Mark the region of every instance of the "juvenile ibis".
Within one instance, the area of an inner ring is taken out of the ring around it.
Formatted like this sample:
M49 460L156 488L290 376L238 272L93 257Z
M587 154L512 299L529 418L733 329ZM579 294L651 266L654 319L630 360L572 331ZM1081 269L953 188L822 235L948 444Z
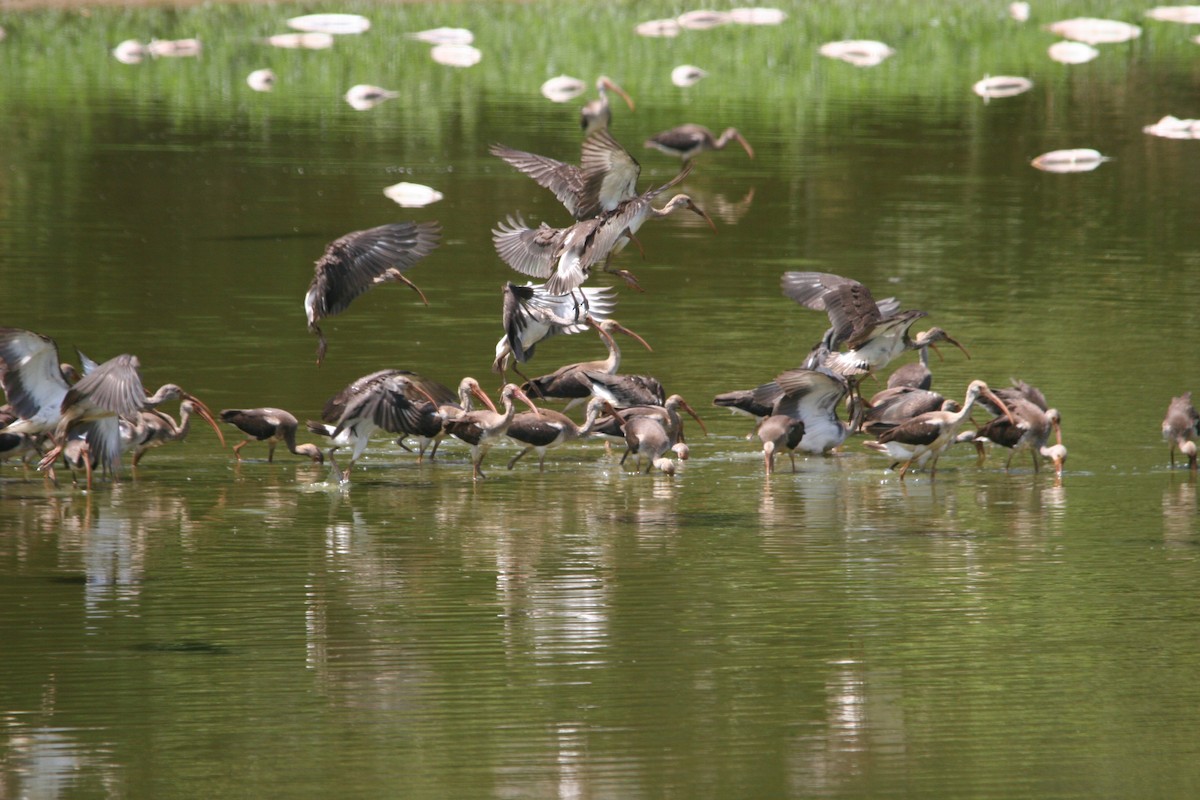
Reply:
M330 243L321 259L316 262L312 280L305 296L304 305L310 332L318 336L317 364L322 363L328 343L318 323L324 318L344 311L354 299L379 283L400 282L415 290L427 306L428 302L422 291L403 274L437 247L440 239L440 225L436 222L415 222L405 221L349 233Z
M1057 409L1049 407L1044 394L1038 389L1022 381L1013 380L1013 386L995 390L995 395L1004 402L1015 422L984 398L979 401L999 416L981 426L972 437L982 463L985 456L984 444L988 442L1011 449L1005 465L1006 472L1019 450L1028 449L1031 455L1035 472L1040 471L1040 458L1046 458L1052 462L1057 476L1061 476L1066 449L1062 442L1061 417ZM1056 445L1047 445L1051 431L1056 434Z
M757 427L755 434L763 443L765 471L768 478L774 471L774 463L776 455L781 449L786 450L791 461L792 471L796 471L794 451L804 437L805 429L803 421L783 414L778 414L765 417Z
M183 441L190 433L192 415L199 416L211 425L218 434L223 448L224 439L210 411L195 398L184 398L180 404L180 414L178 423L169 415L158 409L143 409L134 420L121 419L121 426L129 425L133 453L131 465L136 468L145 454L150 450L169 443Z
M652 376L627 374L609 374L589 369L583 373L590 386L591 394L602 397L618 409L636 406L662 406L666 401L666 394L660 381Z
M598 131L607 129L611 123L612 116L607 93L610 90L618 94L626 103L631 111L634 110L634 101L622 88L606 76L601 76L597 79L596 86L598 98L587 103L581 108L581 127L586 135Z
M756 388L754 398L757 403L771 405L772 414L780 414L801 420L804 424L804 434L796 449L813 454L825 454L842 444L849 435L858 429L862 414L862 403L857 400L851 403L853 410L850 423L842 422L837 415L837 407L849 394L849 386L845 378L830 371L799 368L782 372L773 381Z
M42 458L38 468L49 470L62 450L73 426L91 423L86 444L97 455L97 462L115 477L121 454L120 418L133 419L142 410L154 408L170 399L190 400L207 413L203 403L174 384L165 384L148 397L140 376L140 362L135 355L123 354L91 368L76 384L70 385L60 366L56 344L50 338L22 329L0 328L0 361L4 366L2 380L7 397L21 418L5 427L5 432L48 436L54 445ZM209 413L206 419L224 440Z
M908 333L915 321L928 315L919 309L884 314L866 286L852 279L822 272L785 272L781 282L784 295L810 309L826 311L832 325L829 346L833 352L844 346L845 351L829 353L822 365L844 376L853 377L880 369L906 350L930 346L936 341L948 341L966 352L962 345L937 328L925 332L915 341Z
M421 402L407 409L398 419L402 435L396 444L401 444L404 435L416 436L419 443L418 462L423 461L426 449L432 444L429 454L431 461L435 458L438 447L447 434L446 422L474 409L472 398L479 398L487 408L495 409L492 402L483 391L477 380L472 377L463 377L458 388L458 401L439 399L437 403ZM422 384L434 397L440 398L444 395L439 389Z
M519 459L531 451L536 451L539 457L538 468L542 472L547 450L565 443L586 437L591 434L603 409L613 410L603 398L593 398L588 404L583 425L579 425L564 414L543 408L538 412L523 412L514 416L506 431L507 437L524 446L508 463L507 469L511 470Z
M541 285L529 284L518 286L509 282L504 289L503 322L505 333L497 343L492 369L503 376L513 360L522 364L531 359L537 344L553 335L579 333L609 317L616 306L611 287L582 287L566 295L552 295Z
M936 463L942 452L955 442L958 430L970 414L976 402L982 396L990 399L1012 423L1017 423L1004 402L999 399L983 381L975 380L969 384L962 407L956 412L942 410L927 412L879 433L876 440L864 442L868 448L885 453L897 461L892 466L903 462L898 474L902 481L910 468L916 463L925 464L928 460L931 478L936 475Z
M549 374L532 379L521 388L543 399L569 399L568 408L592 394L592 388L587 376L591 374L613 375L619 367L621 360L621 351L612 334L619 332L635 339L650 351L650 346L642 337L611 318L589 324L595 327L608 351L606 359L567 364Z
M643 455L646 459L646 474L653 466L666 474L673 475L676 470L675 462L665 457L665 453L673 449L669 435L659 420L653 417L641 416L627 420L625 424L625 435L627 446L627 455L632 454L636 456L635 470L640 472ZM675 452L682 455L687 445L675 445L681 448Z
M478 480L486 477L481 470L481 464L488 450L496 441L504 436L514 416L514 398L520 399L536 414L539 410L520 387L510 383L501 388L501 401L505 411L499 413L493 409L482 409L464 413L458 417L447 421L446 426L449 433L465 442L472 448L473 479Z
M322 415L326 423L309 421L307 425L310 432L329 437L333 442L328 457L341 483L348 482L355 463L365 450L372 434L378 429L397 434L402 432L400 416L408 412L415 402L410 396L410 390L432 403L438 402L408 373L398 370L383 370L363 377L355 381L328 401ZM350 462L344 470L339 467L334 456L337 449L352 447Z
M750 158L754 159L754 152L750 144L736 128L728 127L717 137L706 127L692 123L687 123L659 133L644 141L645 147L655 149L666 154L678 157L686 162L704 152L724 149L730 141L737 141L747 153Z
M591 219L582 220L567 228L555 229L543 223L536 229L527 227L522 221L510 218L493 231L493 243L502 260L518 272L547 281L546 288L553 294L566 294L586 281L595 265L602 264L603 270L619 276L635 289L641 288L634 276L626 270L614 270L608 265L611 256L620 251L647 219L664 217L681 208L687 208L700 216L716 231L715 223L687 194L676 194L661 208L653 207L652 202L660 194L683 180L690 171L690 163L671 181L622 202L612 211Z
M1190 391L1171 399L1162 424L1162 435L1169 445L1170 465L1174 467L1176 449L1188 457L1189 468L1193 470L1197 469L1197 456L1195 439L1200 433L1200 416L1192 404L1192 395Z
M219 412L222 421L235 427L249 437L232 447L236 460L241 461L240 450L252 441L266 442L268 447L268 463L273 462L273 455L278 444L282 442L290 453L308 458L318 464L324 464L324 454L315 444L306 443L297 445L296 434L299 423L295 416L285 410L269 407L247 409L226 409Z
M636 185L642 169L636 159L606 131L598 131L585 137L581 147L581 164L577 166L548 157L495 144L489 148L490 152L553 193L576 220L590 219L604 212L614 211L621 202L637 197Z

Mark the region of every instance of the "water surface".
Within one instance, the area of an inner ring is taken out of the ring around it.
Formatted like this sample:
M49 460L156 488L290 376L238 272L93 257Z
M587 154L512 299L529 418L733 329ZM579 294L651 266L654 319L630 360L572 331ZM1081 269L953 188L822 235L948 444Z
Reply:
M326 399L356 377L386 367L411 369L452 385L469 373L498 388L488 369L500 330L500 286L516 277L491 251L490 229L508 214L565 225L554 199L486 153L493 141L571 161L578 156L577 103L551 105L536 89L549 76L610 74L636 98L636 111L616 106L613 131L643 163L643 186L669 179L678 165L639 142L682 121L740 128L756 149L754 161L736 148L704 157L683 187L716 219L716 235L687 215L649 224L620 260L648 291L621 290L617 317L651 341L653 353L627 344L624 370L652 373L702 411L711 435L689 426L692 457L675 477L632 475L598 442L552 451L541 474L529 458L507 472L508 448L490 454L485 482L472 482L466 448L451 442L423 465L380 436L343 490L327 484L327 470L250 445L240 466L207 429L147 456L136 474L87 492L0 467L0 788L20 797L314 796L375 797L1188 797L1200 783L1200 652L1195 479L1168 466L1158 427L1170 396L1192 388L1200 255L1197 143L1147 137L1141 129L1167 114L1195 118L1191 28L1141 20L1136 4L1041 3L1024 26L1006 18L1004 3L787 3L780 28L725 27L657 41L631 35L634 23L686 10L665 3L350 5L374 21L370 33L321 52L272 51L257 42L307 6L0 13L8 37L0 46L0 322L54 336L66 358L138 353L148 386L177 381L215 409L272 405L315 419ZM935 362L935 387L960 396L970 379L1031 381L1061 410L1070 458L1061 484L1020 457L1006 474L1001 453L979 468L971 451L947 454L935 480L920 471L903 483L856 439L831 458L809 458L765 481L747 421L707 407L714 393L758 384L797 364L828 323L779 294L780 273L812 268L851 276L928 314L972 350ZM403 287L382 287L328 321L329 357L318 369L300 303L314 262L337 235L399 219L440 220L444 244L410 273L431 306ZM1074 68L1049 61L1046 21L1087 14L1143 23L1143 36ZM441 25L471 27L485 60L467 71L437 66L405 33ZM119 64L107 52L122 39L195 36L206 42L202 58ZM887 39L897 56L869 70L818 57L820 42L849 37ZM1113 158L1091 173L1052 176L1028 165L1040 152L1090 146ZM600 356L593 336L545 342L530 369ZM969 87L986 73L1030 76L1032 92L984 104ZM435 186L446 199L425 209L399 209L381 191L402 179ZM340 96L360 81L398 89L399 99L355 113ZM703 65L710 77L684 91L667 79L678 63ZM251 93L244 75L266 65L281 75L274 93Z

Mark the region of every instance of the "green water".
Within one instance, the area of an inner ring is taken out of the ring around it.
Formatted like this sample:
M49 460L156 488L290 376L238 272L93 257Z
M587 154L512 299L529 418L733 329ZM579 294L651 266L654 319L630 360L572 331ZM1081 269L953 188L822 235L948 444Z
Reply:
M505 471L512 448L497 448L474 483L465 446L451 441L424 464L379 436L344 490L328 485L328 470L250 444L240 466L205 428L90 493L0 465L0 797L999 798L1193 797L1200 791L1200 583L1194 478L1169 468L1158 428L1170 397L1197 387L1193 337L1200 300L1200 143L1148 137L1141 129L1168 114L1196 118L1194 28L1143 20L1135 3L1037 3L1029 23L1010 21L1004 2L780 3L790 16L780 27L724 27L656 40L632 35L635 23L688 10L670 3L537 3L231 6L0 14L0 323L54 336L65 358L138 353L148 387L176 381L215 409L272 405L315 419L327 398L358 376L387 367L411 369L451 385L469 374L498 389L489 367L500 331L500 287L517 276L493 254L490 229L508 214L567 224L553 198L486 152L493 141L572 161L578 154L577 101L555 106L537 91L553 75L613 76L638 104L614 107L613 132L643 163L643 186L672 176L678 165L640 141L679 122L738 127L755 147L705 155L682 188L715 218L716 234L689 214L649 223L619 260L648 291L620 290L616 316L654 346L625 346L623 371L652 373L702 412L711 435L689 426L691 457L674 477L627 473L599 442L572 445ZM856 438L832 458L807 458L767 480L747 422L708 405L714 393L756 385L797 364L828 323L779 294L780 273L812 268L851 276L928 314L972 351L934 359L935 387L960 398L970 379L1031 381L1062 411L1069 458L1063 480L994 454L981 469L970 450L944 456L936 480L918 471L903 483ZM314 262L336 236L398 219L440 220L443 245L409 273L431 304L401 286L378 288L326 323L330 353L318 369L301 307ZM1046 22L1085 14L1141 23L1144 35L1072 68L1048 60ZM331 9L367 14L373 29L320 52L272 50L258 42L296 14ZM439 66L405 33L443 25L472 28L484 60L466 71ZM108 52L122 39L200 37L203 56L121 65ZM817 56L820 43L848 37L886 40L897 55L867 70ZM1054 176L1028 166L1042 151L1090 146L1113 158L1093 172ZM603 355L592 335L541 344L532 372ZM984 104L969 88L987 73L1029 76L1032 92ZM446 199L424 209L399 209L381 191L403 179L436 187ZM401 96L365 113L340 99L353 83L378 83ZM686 91L670 85L670 69L689 62L711 73ZM273 93L250 92L244 75L267 66L280 76Z

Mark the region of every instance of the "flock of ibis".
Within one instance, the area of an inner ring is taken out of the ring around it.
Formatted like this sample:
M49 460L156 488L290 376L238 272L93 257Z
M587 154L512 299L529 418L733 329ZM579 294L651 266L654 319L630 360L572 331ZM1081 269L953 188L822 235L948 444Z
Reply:
M434 458L443 438L456 437L470 448L473 479L483 479L482 463L491 446L506 439L518 449L506 467L535 451L542 470L547 450L591 436L622 443L637 468L673 474L689 453L681 410L708 432L694 408L651 376L622 374L618 333L650 350L649 342L613 318L617 287L587 285L595 272L610 273L640 293L637 277L610 262L630 243L641 249L637 234L644 222L688 209L717 231L710 216L683 192L655 205L690 176L697 156L737 142L751 159L755 150L735 127L717 134L698 124L686 124L653 136L643 145L681 159L680 172L664 183L639 190L640 164L611 132L610 91L634 109L634 100L610 78L602 76L594 83L599 98L587 103L579 114L583 137L578 164L495 144L491 153L554 194L572 220L565 227L529 226L515 209L492 230L495 252L504 263L533 282L506 284L502 297L502 328L491 369L502 376L498 408L475 378L463 377L456 390L408 370L384 369L359 378L333 397L304 429L322 443L298 443L299 419L282 408L223 409L218 417L246 437L232 447L236 459L250 442L266 442L268 462L281 442L290 453L331 467L335 482L344 485L375 434L417 441L417 459ZM884 455L901 480L916 469L935 477L939 457L956 444L971 444L983 463L989 445L1009 449L1006 471L1020 451L1029 451L1034 472L1047 460L1060 480L1066 456L1059 413L1038 389L1020 381L995 390L979 379L969 383L961 402L933 391L928 352L940 342L967 349L940 328L911 332L926 311L902 309L895 298L878 299L859 281L825 272L785 272L780 283L784 297L828 316L829 328L798 366L769 377L759 386L716 394L713 404L751 417L768 478L781 451L787 453L795 472L795 452L824 457L857 435L868 450ZM99 364L80 353L81 367L62 362L53 339L19 328L0 328L0 379L8 404L0 409L0 460L17 457L55 479L56 465L83 472L90 490L96 469L116 481L122 456L129 453L135 469L148 449L187 437L193 415L210 425L225 446L217 418L202 401L173 383L147 393L136 356L124 354ZM317 365L329 349L320 321L347 310L355 298L380 283L401 282L427 298L405 274L440 245L441 229L437 222L397 222L347 234L331 242L318 262L303 302L309 331L318 338ZM595 332L609 354L603 359L565 365L532 379L523 373L541 341L556 335ZM1162 429L1173 467L1177 449L1195 471L1200 420L1188 394L1172 399ZM879 375L910 350L918 359L891 371L884 389L866 398L862 378ZM181 401L178 422L158 407L173 398ZM578 90L554 82L543 85L545 95ZM580 422L565 414L579 404L586 409ZM518 373L523 383L508 382L508 370ZM564 401L561 412L546 407Z

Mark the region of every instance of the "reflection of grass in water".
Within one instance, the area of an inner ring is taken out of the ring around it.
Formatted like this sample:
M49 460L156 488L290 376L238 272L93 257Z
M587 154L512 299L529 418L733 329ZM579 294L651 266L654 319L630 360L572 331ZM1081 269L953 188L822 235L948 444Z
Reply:
M286 31L286 18L314 10L310 7L240 4L179 8L105 8L33 11L0 17L10 34L1 49L0 99L11 105L13 95L35 96L41 102L165 105L172 115L245 118L259 125L282 116L328 126L353 115L340 97L353 83L372 83L399 90L402 96L369 113L379 138L396 136L397 121L421 136L435 138L458 126L475 127L489 103L525 103L553 109L537 92L542 80L564 72L591 82L601 72L615 77L646 110L705 103L717 115L740 116L740 107L749 104L787 130L811 120L819 125L840 104L868 94L885 104L891 99L922 97L962 102L974 81L986 74L1026 74L1037 83L1059 84L1077 75L1104 82L1118 81L1133 58L1148 54L1142 43L1154 34L1154 58L1181 57L1193 49L1184 27L1153 24L1142 41L1105 47L1093 64L1070 68L1050 62L1045 50L1056 38L1040 27L1057 16L1039 5L1037 19L1023 25L1006 18L1002 5L934 0L847 2L782 5L790 15L782 26L725 26L706 31L685 31L675 39L648 39L632 34L635 23L677 12L673 4L491 3L373 5L353 2L338 10L369 15L373 29L361 36L340 37L328 51L285 51L261 44L262 37ZM465 71L437 65L428 57L429 46L406 38L405 33L443 25L469 27L484 55L482 63ZM205 48L199 59L150 59L139 65L120 64L109 53L120 40L199 37ZM896 47L897 54L876 68L861 69L818 56L820 43L843 38L876 38ZM711 73L698 86L682 91L669 83L669 70L682 63L696 64ZM253 92L244 83L250 70L269 66L280 75L276 90L268 96ZM1125 3L1110 3L1088 13L1141 22L1141 9Z

